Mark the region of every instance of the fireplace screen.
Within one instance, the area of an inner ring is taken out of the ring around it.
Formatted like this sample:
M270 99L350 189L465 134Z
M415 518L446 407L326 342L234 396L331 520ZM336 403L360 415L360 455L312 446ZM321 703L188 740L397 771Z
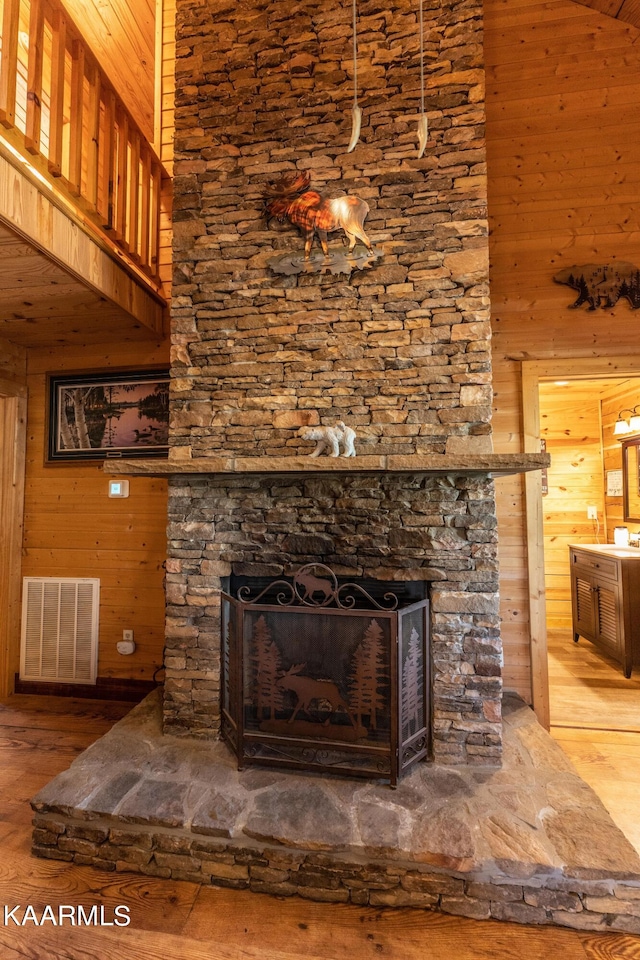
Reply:
M428 601L407 602L400 591L378 589L375 596L358 583L340 583L329 568L316 562L300 569L291 580L241 587L234 596L222 594L222 733L238 758L239 765L258 763L388 779L393 784L414 763L429 752Z

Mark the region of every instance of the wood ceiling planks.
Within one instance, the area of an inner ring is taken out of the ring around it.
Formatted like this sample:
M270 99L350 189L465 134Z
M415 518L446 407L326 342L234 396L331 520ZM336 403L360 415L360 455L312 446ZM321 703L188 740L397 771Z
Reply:
M629 23L635 27L640 29L640 0L575 0L580 4L591 8L605 15L610 16L625 22Z
M121 340L149 339L149 331L122 308L117 306L91 289L4 225L0 224L0 338L25 346L102 342L112 337Z

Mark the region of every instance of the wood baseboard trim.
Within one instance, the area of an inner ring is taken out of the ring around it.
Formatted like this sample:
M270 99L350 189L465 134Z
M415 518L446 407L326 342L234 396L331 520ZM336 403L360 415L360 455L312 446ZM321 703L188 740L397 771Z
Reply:
M21 694L72 697L86 699L138 702L159 685L151 680L126 679L103 677L98 677L95 685L21 680L16 673L15 680L15 694Z

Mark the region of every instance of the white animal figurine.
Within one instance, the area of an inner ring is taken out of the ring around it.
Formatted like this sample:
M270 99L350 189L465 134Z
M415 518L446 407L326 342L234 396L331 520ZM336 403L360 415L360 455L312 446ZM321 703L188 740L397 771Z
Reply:
M330 456L334 458L340 456L340 446L342 446L344 457L355 457L355 431L340 421L335 426L316 426L301 427L298 434L302 439L316 442L316 447L310 456L314 458L326 452Z
M343 457L356 457L355 444L356 432L350 427L346 426L343 421L338 421L336 427L343 433L340 441L343 447Z

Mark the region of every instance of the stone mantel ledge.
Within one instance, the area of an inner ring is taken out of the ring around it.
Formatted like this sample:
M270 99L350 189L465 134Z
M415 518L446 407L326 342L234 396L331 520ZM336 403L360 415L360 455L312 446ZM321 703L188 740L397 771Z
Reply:
M172 460L155 459L105 460L104 472L111 475L179 476L183 475L254 476L270 476L318 474L361 475L389 474L460 475L470 476L477 475L496 477L541 470L550 464L550 455L545 453L527 453L523 454L464 454L359 456L355 458L295 456L218 457Z

